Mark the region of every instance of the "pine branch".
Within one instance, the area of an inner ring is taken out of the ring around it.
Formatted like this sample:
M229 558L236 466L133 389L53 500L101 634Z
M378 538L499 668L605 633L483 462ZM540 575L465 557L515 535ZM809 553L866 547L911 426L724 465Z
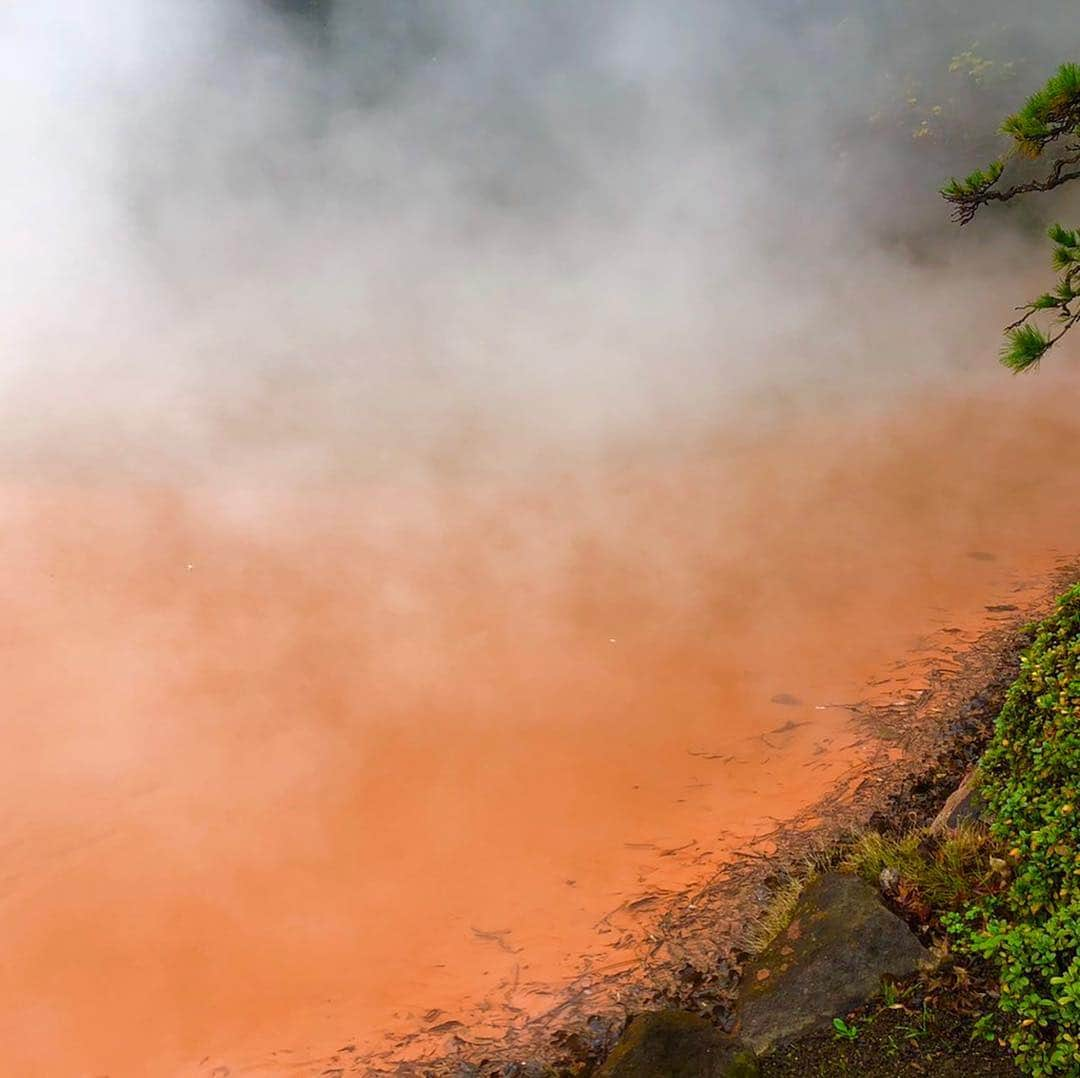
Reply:
M1013 146L1009 156L1037 159L1042 156L1046 148L1080 130L1080 64L1068 63L1062 65L1043 87L1030 96L1021 109L1003 121L1000 131L1013 139ZM1080 164L1080 145L1069 145L1044 178L998 190L996 186L1005 168L1006 159L995 161L985 170L978 170L962 181L954 178L940 192L954 207L953 218L962 225L971 221L980 207L993 201L1005 202L1023 194L1048 191L1080 177L1080 170L1066 171L1071 165Z
M1023 194L1048 191L1080 177L1080 170L1065 171L1069 166L1080 164L1080 146L1069 146L1070 154L1058 159L1045 177L1002 190L993 189L1002 172L984 185L966 185L965 181L953 181L941 191L943 198L955 206L952 219L962 225L969 223L974 217L979 207L993 201L1005 202Z
M1040 158L1047 147L1080 132L1080 63L1064 63L1042 88L1031 95L1020 110L1005 120L1000 130L1014 139L1011 153L962 179L952 178L941 190L942 197L953 206L953 219L963 226L974 218L979 208L992 202L1007 202L1024 194L1048 191L1080 178L1080 148L1080 144L1066 144L1044 177L1002 189L998 185L1010 157ZM1065 334L1080 321L1080 230L1069 230L1055 223L1047 232L1054 245L1052 265L1061 276L1055 289L1018 308L1021 316L1004 328L1005 338L1000 355L1001 362L1015 372L1033 369ZM1043 330L1032 320L1038 313L1053 311L1057 330Z
M1049 237L1056 245L1053 255L1054 266L1062 275L1054 292L1044 293L1029 303L1016 308L1022 315L1004 329L1005 340L1000 353L1001 362L1016 373L1036 367L1049 350L1080 321L1080 310L1073 309L1080 299L1080 240L1077 230L1068 230L1056 223L1048 231ZM1056 311L1057 330L1047 332L1030 321L1038 312Z

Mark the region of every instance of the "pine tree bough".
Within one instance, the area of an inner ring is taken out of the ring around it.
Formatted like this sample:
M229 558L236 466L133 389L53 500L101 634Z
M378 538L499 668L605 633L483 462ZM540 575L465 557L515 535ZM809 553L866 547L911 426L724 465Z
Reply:
M1048 191L1080 177L1080 170L1064 171L1069 165L1080 164L1080 146L1072 145L1064 148L1072 152L1056 161L1045 178L1015 185L1002 191L994 188L1002 172L993 175L993 165L974 174L962 181L953 179L942 191L944 198L954 205L953 219L962 225L971 222L979 207L992 201L1005 202L1023 194Z
M1080 132L1080 63L1067 63L1014 114L1006 118L1000 129L1014 141L1007 153L983 169L976 170L963 179L952 178L941 190L942 195L953 207L953 219L963 226L972 221L980 207L993 202L1006 202L1028 193L1050 191L1080 177L1080 146L1062 141ZM1035 367L1051 347L1080 320L1080 239L1077 232L1056 224L1047 233L1055 246L1051 264L1060 275L1056 288L1017 308L1021 316L1005 328L1005 339L1000 356L1002 363L1017 372ZM1012 158L1039 159L1052 146L1059 154L1042 178L1003 188L998 186ZM1054 311L1053 329L1044 329L1030 319L1043 311Z

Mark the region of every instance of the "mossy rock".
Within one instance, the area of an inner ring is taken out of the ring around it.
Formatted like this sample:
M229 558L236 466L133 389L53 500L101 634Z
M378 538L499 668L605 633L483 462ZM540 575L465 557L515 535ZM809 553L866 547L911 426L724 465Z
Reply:
M882 980L906 977L928 962L929 954L903 921L882 904L876 891L857 877L830 871L808 884L797 903L789 925L744 972L738 1008L740 1035L759 1053L813 1030L829 1028L833 1020L867 1001L880 991Z
M724 1034L703 1018L687 1012L669 1010L637 1016L631 1023L603 1065L596 1073L596 1078L757 1078L759 1071L755 1055L746 1045Z

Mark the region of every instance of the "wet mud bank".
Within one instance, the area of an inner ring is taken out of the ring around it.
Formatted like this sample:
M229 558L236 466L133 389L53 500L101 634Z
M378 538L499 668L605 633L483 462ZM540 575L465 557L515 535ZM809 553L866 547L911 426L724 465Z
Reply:
M650 944L639 968L583 972L554 1010L529 1022L503 1044L470 1044L467 1030L455 1030L443 1058L381 1066L375 1057L351 1060L338 1055L327 1062L346 1073L523 1078L599 1074L631 1074L645 1057L663 1043L667 1021L686 1024L690 1015L702 1017L716 1033L708 1057L717 1075L758 1073L742 1056L743 1016L738 1004L754 974L745 944L761 911L787 881L804 875L811 860L836 860L857 833L866 828L897 835L932 824L984 750L1007 690L1017 673L1019 654L1030 641L1029 623L1049 613L1057 596L1080 575L1080 563L1063 561L1055 573L1028 588L1013 602L997 602L988 608L997 624L928 675L926 685L901 700L870 697L852 706L855 726L876 745L866 765L796 819L786 821L750 843L708 880L658 904L643 933ZM987 1049L988 1066L1011 1074L1009 1059ZM655 1015L656 1030L628 1026L635 1015ZM705 1026L690 1031L699 1050Z

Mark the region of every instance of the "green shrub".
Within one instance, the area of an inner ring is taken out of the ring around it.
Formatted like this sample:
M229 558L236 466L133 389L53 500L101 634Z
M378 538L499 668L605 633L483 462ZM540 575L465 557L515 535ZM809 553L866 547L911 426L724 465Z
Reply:
M1080 1073L1080 814L1076 805L1080 786L1080 588L1078 584L1063 596L1055 614L1039 625L1034 642L1021 659L1021 672L1009 692L981 766L985 776L985 795L994 819L991 832L1006 850L1012 873L1009 885L998 894L983 895L945 919L957 949L981 955L996 965L1001 980L1000 1008L1010 1024L1009 1040L1022 1070L1036 1076Z

